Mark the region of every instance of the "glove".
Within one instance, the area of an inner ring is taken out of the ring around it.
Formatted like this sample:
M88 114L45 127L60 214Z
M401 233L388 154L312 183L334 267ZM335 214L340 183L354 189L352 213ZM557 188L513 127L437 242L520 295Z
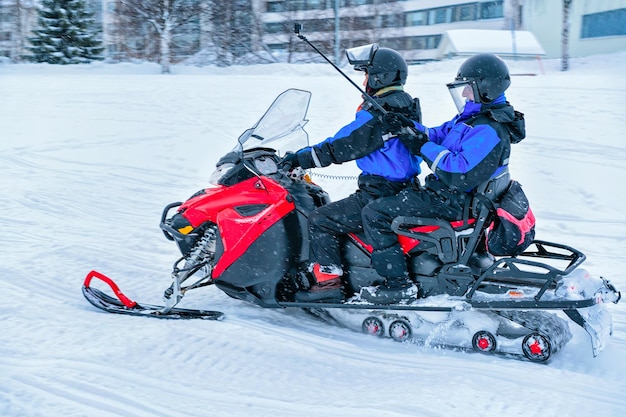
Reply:
M389 112L384 114L382 119L385 124L387 128L388 132L394 135L399 135L407 130L403 128L414 128L414 124L412 120L400 113Z
M423 145L429 141L428 135L413 128L414 129L406 129L406 131L399 134L398 137L400 141L404 144L411 154L418 155L421 153L421 149Z
M279 163L279 167L284 170L289 171L300 166L300 162L299 162L297 154L292 152L287 152L280 162Z
M413 121L401 113L388 112L383 117L383 121L387 126L389 133L398 137L400 140L411 153L419 156L421 148L428 140L428 135L416 129Z

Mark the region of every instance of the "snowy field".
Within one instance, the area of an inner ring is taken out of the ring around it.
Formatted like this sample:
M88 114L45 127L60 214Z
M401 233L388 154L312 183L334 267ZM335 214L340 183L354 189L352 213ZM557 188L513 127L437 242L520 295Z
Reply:
M237 136L254 123L280 92L291 87L313 92L307 128L312 141L320 141L351 120L360 95L328 65L276 65L226 68L173 67L173 75L163 76L154 64L97 64L85 66L0 65L0 222L2 254L0 268L0 415L10 417L254 417L333 416L355 417L572 416L623 416L626 403L626 302L608 306L615 322L612 343L594 359L587 334L572 322L573 340L547 364L431 348L371 337L320 322L298 310L266 310L235 300L211 287L189 294L181 306L221 310L227 315L223 321L172 321L107 314L89 305L79 291L85 274L94 268L112 277L131 298L158 305L179 250L164 237L158 226L163 207L204 188L218 158L233 147ZM606 277L625 292L626 217L626 143L624 139L626 52L572 60L569 72L559 72L559 61L508 61L514 76L507 98L527 117L527 139L513 148L512 173L524 186L538 220L537 238L564 243L582 250L589 258L583 266L594 275ZM452 80L462 60L411 67L407 91L421 98L425 124L433 126L450 119L456 110L444 84ZM316 178L337 200L355 189L355 180L340 181ZM335 175L356 175L354 164L319 171ZM359 85L362 77L347 68Z

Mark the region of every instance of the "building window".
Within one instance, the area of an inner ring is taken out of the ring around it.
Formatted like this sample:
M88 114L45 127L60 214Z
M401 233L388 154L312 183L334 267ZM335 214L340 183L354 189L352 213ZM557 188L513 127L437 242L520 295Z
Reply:
M480 19L487 19L502 18L504 17L503 6L503 1L489 1L491 2L480 3Z
M266 2L266 12L304 11L305 10L322 10L330 7L334 7L334 0L275 0Z
M266 4L267 12L281 12L286 11L285 5L285 1L277 1L273 2L267 2Z
M470 21L477 20L476 18L477 4L466 4L462 5L454 6L453 5L451 13L451 22L466 21Z
M430 11L430 15L429 22L433 22L431 23L436 24L446 23L450 22L450 16L451 8L437 8L439 9L434 9Z
M381 42L385 47L390 48L396 50L402 50L406 49L405 46L405 38L389 38L391 39L386 39Z
M4 12L1 8L3 6L0 6L0 18L0 22L12 22L13 20L13 16L10 10L5 10Z
M340 7L360 6L362 5L373 4L375 0L340 0ZM334 8L334 0L329 0L332 5Z
M582 16L582 25L581 38L591 38L611 36L617 36L626 35L626 8L586 15Z
M398 50L417 50L436 49L438 46L442 35L428 35L426 36L419 36L395 38L384 39L381 43L390 48Z
M403 17L401 14L393 14L391 15L383 15L382 18L382 22L381 27L387 28L388 27L402 27L404 26Z
M350 16L346 17L340 17L340 28L347 30L370 30L374 28L376 23L375 16ZM329 27L328 26L328 30L334 30L334 25ZM334 23L334 20L328 19L325 21Z
M427 48L428 42L428 37L424 36L420 37L416 37L408 38L407 43L407 49L429 49Z
M290 0L288 1L287 2L287 9L290 11L298 11L305 10L305 0Z
M273 52L280 52L287 51L288 49L288 44L286 43L274 43L272 44L267 44L267 47Z
M429 13L426 11L415 11L413 12L408 12L406 15L406 26L413 26L428 25L428 17Z
M264 32L269 34L280 33L284 33L286 30L286 26L284 22L272 22L268 23L264 23Z

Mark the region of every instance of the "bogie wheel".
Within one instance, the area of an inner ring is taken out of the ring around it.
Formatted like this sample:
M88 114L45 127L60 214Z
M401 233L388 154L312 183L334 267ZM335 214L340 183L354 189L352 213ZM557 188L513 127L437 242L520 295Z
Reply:
M486 353L492 353L496 348L496 340L494 335L487 331L479 331L474 334L472 341L472 346L474 350L479 352Z
M362 329L364 333L380 337L384 335L384 326L381 320L376 317L370 316L365 319L362 324Z
M530 334L529 334L523 339L522 348L524 354L530 361L537 362L544 362L549 359L553 351L551 342L549 338L539 333L535 332Z
M412 334L411 327L406 321L402 320L393 321L389 327L389 334L392 339L399 342L403 342L411 338Z

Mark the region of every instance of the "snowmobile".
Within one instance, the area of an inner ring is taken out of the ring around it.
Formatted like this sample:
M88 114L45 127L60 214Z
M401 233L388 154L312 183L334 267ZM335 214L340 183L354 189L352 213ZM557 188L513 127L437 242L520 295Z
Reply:
M331 201L328 193L310 180L310 173L297 168L287 172L280 167L280 155L308 144L308 135L304 128L311 92L291 88L278 96L258 122L239 137L235 148L220 159L210 181L214 185L197 192L186 201L168 204L163 211L160 226L166 238L176 243L182 255L173 265L172 283L164 292L165 306L139 304L125 296L111 279L95 270L88 274L83 285L84 296L96 307L110 312L164 318L222 319L220 311L184 309L177 306L185 294L192 289L212 285L229 296L265 308L299 308L349 328L382 337L465 350L509 355L536 362L545 362L572 338L568 323L570 319L585 329L590 336L594 357L606 346L612 332L611 316L605 304L618 302L622 295L607 279L593 277L579 267L585 259L584 253L565 245L537 240L523 253L514 257L495 257L483 249L486 232L494 218L493 207L477 204L472 217L466 221L449 222L431 218L397 217L391 225L402 245L412 278L420 289L420 299L389 305L375 305L359 298L362 289L380 284L383 280L371 266L371 247L362 234L348 234L343 245L345 300L298 303L295 292L309 289L307 217L312 210ZM114 294L91 286L94 279L107 283ZM491 191L488 183L484 195Z

